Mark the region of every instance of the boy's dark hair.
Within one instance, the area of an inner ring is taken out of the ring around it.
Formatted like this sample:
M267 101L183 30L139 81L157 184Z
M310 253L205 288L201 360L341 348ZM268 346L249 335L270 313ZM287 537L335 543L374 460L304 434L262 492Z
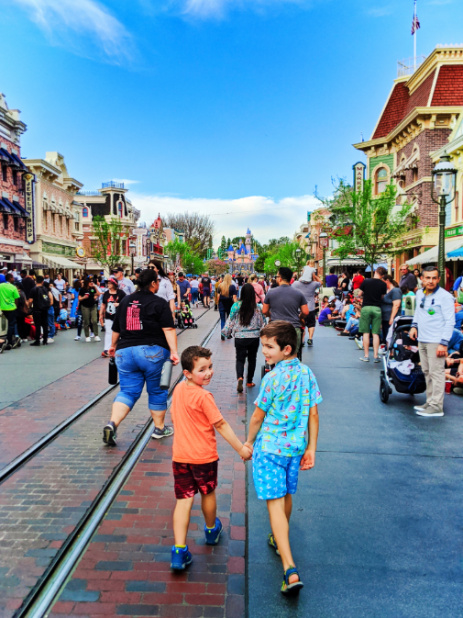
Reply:
M297 350L297 335L295 327L287 321L281 320L276 320L271 322L260 330L260 337L264 336L268 338L274 338L282 351L285 346L290 345L292 350L292 354L295 354Z
M44 277L40 275L39 274L36 278L36 283L42 283L44 281Z
M383 278L387 273L387 269L381 266L380 266L376 268L375 272L376 272Z
M280 267L278 271L279 276L280 274L281 279L289 283L291 280L293 275L293 271L290 268L286 267Z
M190 346L183 351L181 357L181 361L182 369L191 372L194 368L195 361L200 358L204 358L209 359L212 355L212 351L206 348L199 346Z
M335 272L335 267L331 267L329 272L331 273L329 274L334 274Z

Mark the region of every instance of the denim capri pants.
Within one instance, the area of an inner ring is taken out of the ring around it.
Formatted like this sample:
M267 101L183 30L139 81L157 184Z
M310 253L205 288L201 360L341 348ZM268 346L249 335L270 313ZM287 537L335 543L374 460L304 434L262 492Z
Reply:
M120 391L113 401L123 403L132 409L141 394L146 381L149 400L149 409L155 411L162 411L166 409L167 405L168 390L160 389L159 385L162 368L165 361L170 358L170 351L157 345L142 345L116 350L116 363L119 374L120 386Z

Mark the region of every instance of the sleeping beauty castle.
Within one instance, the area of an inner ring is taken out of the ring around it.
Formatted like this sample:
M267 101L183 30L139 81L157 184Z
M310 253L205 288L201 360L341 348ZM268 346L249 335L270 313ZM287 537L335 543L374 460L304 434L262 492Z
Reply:
M248 227L246 234L244 243L242 239L240 239L237 249L230 245L227 251L228 258L227 259L230 265L230 272L240 272L245 271L250 273L254 272L254 264L259 255L252 246L252 233Z

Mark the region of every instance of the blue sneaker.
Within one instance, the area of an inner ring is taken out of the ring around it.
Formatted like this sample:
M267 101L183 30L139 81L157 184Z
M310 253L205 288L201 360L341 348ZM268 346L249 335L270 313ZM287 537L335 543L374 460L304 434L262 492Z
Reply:
M223 526L219 518L216 518L215 524L214 528L210 529L205 524L204 528L205 536L205 540L206 544L211 545L215 545L219 542L220 536L223 530Z
M192 563L193 560L192 555L188 549L188 545L184 548L180 548L173 545L171 552L171 563L170 567L174 570L183 570Z

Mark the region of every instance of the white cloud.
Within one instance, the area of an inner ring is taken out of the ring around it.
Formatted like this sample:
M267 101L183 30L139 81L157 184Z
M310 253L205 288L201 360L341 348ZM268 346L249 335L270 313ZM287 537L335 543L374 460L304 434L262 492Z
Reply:
M115 182L119 183L123 183L126 186L130 186L135 184L139 184L140 182L139 180L135 180L119 178L113 178L112 180Z
M187 16L203 19L214 18L221 18L226 14L234 10L243 10L250 9L262 12L282 4L305 5L309 5L321 0L168 0L168 8L174 7ZM146 6L149 0L140 0Z
M314 196L308 195L289 197L278 200L262 196L250 196L231 200L219 199L193 198L189 199L172 196L154 195L145 195L131 192L130 198L135 207L141 210L140 220L150 225L160 212L161 216L171 213L197 212L210 215L215 225L214 245L218 246L222 235L232 238L236 236L244 235L248 226L257 240L262 243L266 242L271 238L286 236L292 237L302 224L307 221L307 212L319 207L320 203Z
M42 29L53 44L61 45L81 55L88 56L98 50L106 60L119 64L133 59L134 47L131 36L123 24L116 19L104 6L93 0L13 0L14 3L27 9L27 15Z

